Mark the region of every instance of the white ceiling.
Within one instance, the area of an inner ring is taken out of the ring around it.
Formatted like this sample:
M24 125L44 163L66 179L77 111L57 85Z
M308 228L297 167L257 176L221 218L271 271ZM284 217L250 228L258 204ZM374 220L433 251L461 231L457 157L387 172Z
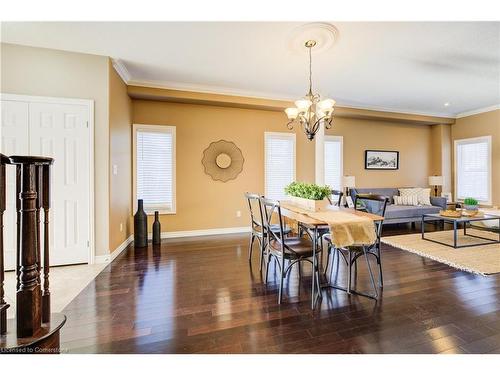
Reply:
M131 83L147 83L175 88L282 99L293 99L303 96L307 90L307 53L298 53L290 44L290 37L301 23L276 22L233 23L215 22L75 22L25 22L19 23L5 22L1 25L3 42L73 51L110 56L121 61L129 72ZM418 23L364 22L333 23L338 30L338 37L332 49L313 55L313 88L325 97L335 98L340 105L415 113L452 116L462 113L500 104L500 22L422 22Z

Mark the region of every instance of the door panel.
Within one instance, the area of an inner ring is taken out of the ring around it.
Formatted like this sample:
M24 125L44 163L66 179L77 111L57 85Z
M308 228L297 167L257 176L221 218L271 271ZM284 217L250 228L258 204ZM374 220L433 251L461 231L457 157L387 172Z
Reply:
M37 103L29 103L29 116L30 150L32 155L47 156L54 158L51 176L51 208L50 213L51 227L51 265L82 263L88 263L89 219L89 151L88 110L86 106L80 105Z
M0 148L0 152L7 156L16 155L29 155L28 120L28 103L24 102L2 100L1 106L2 114L0 131L1 137ZM4 250L5 270L11 270L15 269L16 239L16 211L15 202L16 188L15 184L16 176L15 167L11 166L6 166L7 174L6 195L7 199L6 206L6 211L4 214Z

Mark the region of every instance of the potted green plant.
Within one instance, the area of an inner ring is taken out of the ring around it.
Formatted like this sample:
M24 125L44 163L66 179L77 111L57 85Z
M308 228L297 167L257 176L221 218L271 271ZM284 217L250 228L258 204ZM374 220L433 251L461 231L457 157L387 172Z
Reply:
M325 210L328 204L328 201L324 199L331 194L331 188L328 186L322 186L301 182L293 182L285 187L285 193L289 196L292 203L307 210L313 211L315 212Z
M478 210L478 202L476 199L468 197L470 198L464 198L463 207L464 209L470 211L474 211Z

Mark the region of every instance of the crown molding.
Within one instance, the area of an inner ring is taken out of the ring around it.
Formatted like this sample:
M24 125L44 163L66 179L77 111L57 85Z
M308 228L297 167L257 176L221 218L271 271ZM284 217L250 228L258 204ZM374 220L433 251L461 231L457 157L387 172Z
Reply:
M128 85L131 80L131 76L128 70L122 60L118 59L112 59L112 65L115 70L119 76L120 76L124 83Z
M483 113L492 111L500 109L500 104L498 104L496 105L490 106L474 110L464 112L457 114L456 114L455 118L461 118L470 116Z
M406 109L386 107L382 106L374 106L366 105L366 106L355 104L350 104L350 102L337 102L335 106L340 106L345 108L374 111L395 113L413 115L434 117L455 118L454 116L448 113L430 112L423 112Z
M177 82L163 81L136 80L132 79L127 82L127 85L151 88L165 89L194 92L199 93L232 96L245 97L257 99L274 100L288 101L293 102L298 98L296 97L288 97L273 93L259 92L235 89L219 86L212 86Z
M278 95L270 93L256 92L252 92L244 90L236 90L223 87L207 86L174 82L138 80L131 80L126 83L130 86L135 86L149 88L165 89L185 91L207 94L224 95L228 96L243 97L258 99L286 101L294 102L298 97L289 97L282 95ZM340 101L335 104L342 108L378 111L413 115L439 117L450 118L454 118L452 114L428 112L420 112L411 110L378 106L363 106Z

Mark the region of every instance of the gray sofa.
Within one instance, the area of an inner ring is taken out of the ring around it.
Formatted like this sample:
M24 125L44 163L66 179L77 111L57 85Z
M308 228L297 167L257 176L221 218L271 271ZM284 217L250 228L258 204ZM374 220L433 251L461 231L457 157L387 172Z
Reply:
M432 206L411 206L395 205L394 202L393 196L399 195L398 188L352 188L350 192L353 200L354 201L357 194L374 194L386 196L389 200L386 210L384 224L406 223L411 222L421 222L423 214L439 213L440 210L445 210L447 201L445 197L431 197L430 199Z

